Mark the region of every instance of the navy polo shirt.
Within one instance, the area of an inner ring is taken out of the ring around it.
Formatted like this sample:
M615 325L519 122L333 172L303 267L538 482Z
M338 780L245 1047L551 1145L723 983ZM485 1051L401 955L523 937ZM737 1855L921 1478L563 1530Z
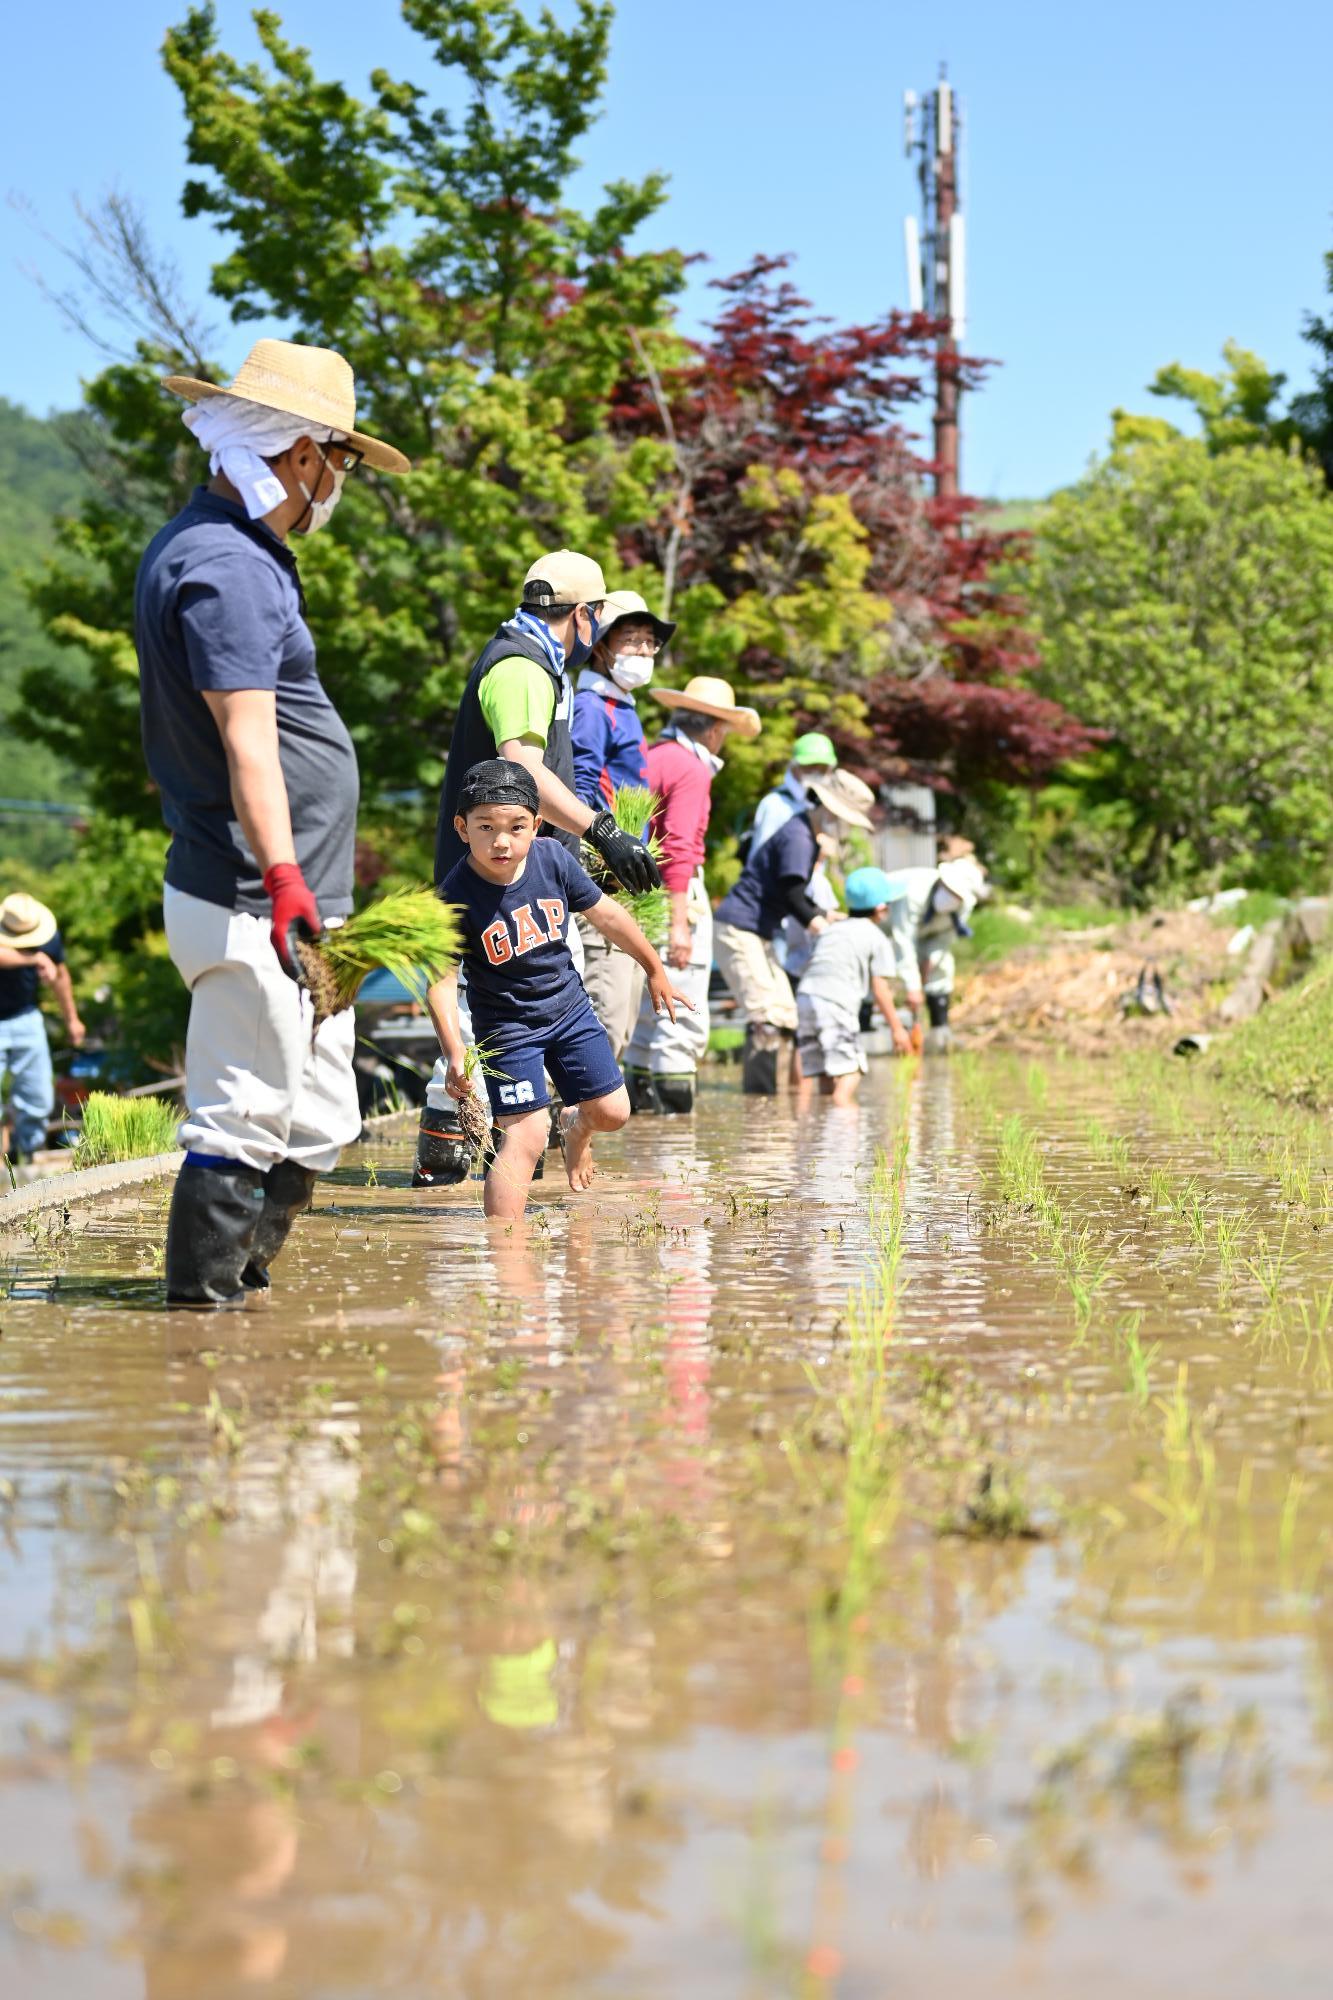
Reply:
M223 907L265 915L269 907L259 869L235 815L222 740L201 691L266 690L275 694L279 755L291 812L296 858L324 916L345 915L352 907L354 841L359 789L357 759L349 734L319 680L295 557L264 523L249 521L242 506L200 488L180 513L157 534L140 562L135 595L135 638L140 670L141 730L145 756L172 837L166 871L167 885Z
M15 967L0 967L0 1020L13 1019L37 1007L40 987L39 974L34 964ZM34 958L37 952L43 953L56 965L64 963L65 957L61 936L58 929L47 942L30 950ZM0 931L0 942L4 942L4 934Z
M777 933L790 909L788 896L793 886L807 887L819 853L808 813L798 812L752 852L741 875L715 912L716 922L759 934L762 939L771 940Z

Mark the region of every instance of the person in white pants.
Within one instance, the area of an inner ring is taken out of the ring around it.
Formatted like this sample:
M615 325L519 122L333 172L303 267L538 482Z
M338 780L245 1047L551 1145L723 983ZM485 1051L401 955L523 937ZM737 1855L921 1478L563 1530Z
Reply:
M709 1030L708 990L713 959L713 915L704 880L703 868L713 777L722 769L721 749L731 731L753 740L762 727L756 710L738 705L727 681L702 675L691 679L683 690L649 690L672 713L668 728L647 753L648 785L662 802L649 827L660 843L660 868L672 904L666 958L678 990L692 1002L693 1012L681 1009L675 1022L658 1018L646 998L623 1056L632 1109L638 1113L689 1113L694 1107L697 1067L707 1050Z
M355 430L355 391L351 367L334 351L266 339L257 343L229 386L172 376L163 385L191 405L183 420L209 456L211 479L153 539L140 565L134 596L143 746L171 834L163 902L168 946L191 993L182 1142L187 1150L173 1193L165 1250L169 1305L230 1307L269 1285L269 1268L321 1175L360 1130L350 1010L326 1020L315 1034L312 1001L303 989L297 947L350 912L359 781L355 749L319 678L291 541L326 524L347 477L363 460L386 473L409 469L400 452Z

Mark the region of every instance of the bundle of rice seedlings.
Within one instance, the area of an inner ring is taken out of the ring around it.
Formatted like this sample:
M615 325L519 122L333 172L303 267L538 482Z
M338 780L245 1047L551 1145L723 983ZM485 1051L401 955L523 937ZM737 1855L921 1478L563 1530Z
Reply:
M487 1070L486 1052L480 1045L472 1045L466 1049L464 1059L464 1075L469 1087L468 1095L456 1101L460 1130L476 1156L482 1154L489 1136L489 1127L474 1078Z
M655 948L665 941L669 927L670 899L667 890L660 888L637 894L623 889L607 869L595 850L585 844L583 852L585 865L595 881L631 915ZM621 786L616 788L611 809L617 825L624 831L642 838L649 821L660 805L660 798L649 788L641 786ZM655 835L648 839L649 850L655 860L660 860L661 844Z
M457 960L461 940L455 907L441 902L431 887L396 890L373 902L313 943L298 941L295 949L314 1004L316 1029L326 1018L351 1006L365 977L381 968L410 984L437 981Z
M76 1169L154 1156L174 1149L181 1113L178 1104L157 1096L127 1097L93 1091L83 1105L82 1129L73 1153Z

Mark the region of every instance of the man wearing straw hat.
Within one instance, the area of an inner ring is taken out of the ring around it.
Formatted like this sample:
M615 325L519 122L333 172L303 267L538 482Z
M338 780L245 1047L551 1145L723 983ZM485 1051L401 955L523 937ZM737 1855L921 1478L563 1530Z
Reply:
M760 717L754 709L737 705L732 687L721 678L697 675L682 690L651 689L655 699L671 711L668 726L648 753L648 783L662 802L649 828L660 843L662 879L670 897L671 911L666 960L678 990L693 1002L694 1013L682 1010L676 1022L661 1023L645 1000L625 1053L625 1078L635 1113L687 1113L693 1111L698 1063L707 1050L709 1029L708 990L713 957L713 920L703 869L713 778L722 768L721 750L730 732L752 741L760 733Z
M774 942L787 916L793 916L815 938L838 916L821 910L809 892L822 846L835 846L841 825L871 828L868 808L874 803L871 789L846 771L836 770L807 779L808 803L749 855L741 876L716 911L715 943L720 970L747 1021L742 1089L749 1094L774 1095L777 1089L778 1051L784 1034L794 1035L798 1014L791 984L775 953Z
M141 562L134 599L144 751L171 835L163 900L170 955L191 990L182 1144L188 1149L173 1194L166 1253L168 1301L180 1305L228 1306L267 1286L269 1268L314 1186L360 1129L350 1011L332 1016L316 1034L294 947L351 911L358 771L352 740L319 680L292 541L327 524L347 478L362 462L384 473L409 469L400 452L355 430L355 389L350 365L333 350L262 339L227 386L172 376L163 385L191 405L183 420L208 455L212 478L156 536Z
M10 1073L14 1139L8 1157L16 1165L42 1148L55 1101L51 1062L44 1021L38 1005L39 987L48 985L61 1009L69 1042L77 1049L86 1034L78 1013L57 922L51 910L29 895L15 892L0 902L0 1078Z

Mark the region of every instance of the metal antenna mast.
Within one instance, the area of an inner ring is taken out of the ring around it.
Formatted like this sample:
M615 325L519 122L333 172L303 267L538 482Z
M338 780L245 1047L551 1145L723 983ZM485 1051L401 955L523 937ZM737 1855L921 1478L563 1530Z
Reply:
M962 120L958 101L942 66L939 84L920 99L910 90L904 93L905 149L908 158L915 158L922 195L923 229L919 229L915 216L906 218L905 229L909 307L948 323L937 343L934 442L936 496L954 500L959 492L960 433L957 358L965 333L965 252L964 221L959 202L959 147Z

